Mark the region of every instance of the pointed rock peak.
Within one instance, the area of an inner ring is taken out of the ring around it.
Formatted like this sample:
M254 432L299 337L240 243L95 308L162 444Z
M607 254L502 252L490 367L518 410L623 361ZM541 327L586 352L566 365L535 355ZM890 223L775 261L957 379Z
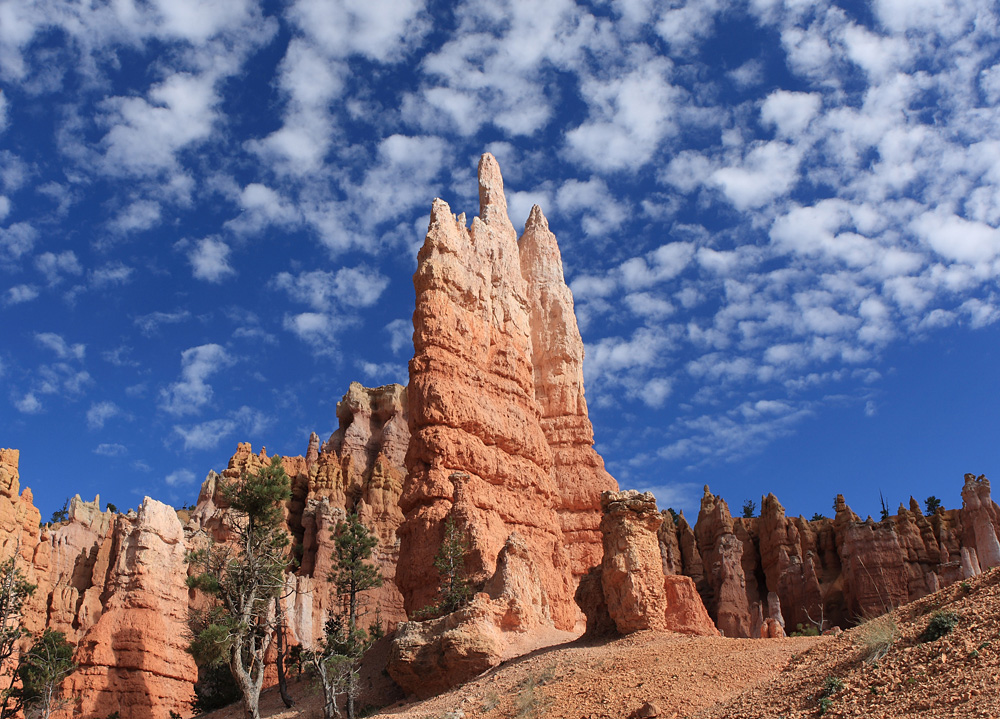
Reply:
M481 156L478 168L478 172L480 207L479 217L488 225L498 221L506 224L510 224L507 214L507 205L504 193L503 181L498 163L492 154L486 153Z
M773 493L768 493L768 495L762 499L761 508L761 517L768 515L776 517L785 517L785 509L777 498Z
M528 218L525 224L525 235L531 230L540 230L544 232L548 232L549 228L547 220L538 204L533 205Z
M432 226L437 223L441 223L445 221L455 219L447 202L439 198L433 199L430 217L430 225Z

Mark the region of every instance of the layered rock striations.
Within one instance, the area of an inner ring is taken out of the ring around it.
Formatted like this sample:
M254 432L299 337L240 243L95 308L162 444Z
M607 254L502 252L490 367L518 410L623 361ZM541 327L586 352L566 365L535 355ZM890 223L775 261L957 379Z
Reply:
M79 666L62 687L72 702L61 714L65 716L105 716L115 713L123 719L162 719L188 711L198 670L187 648L188 599L186 553L183 528L174 509L147 497L136 513L115 516L115 526L100 546L108 546L106 574L99 598L100 618L83 634L74 657Z
M528 282L524 279L516 234L508 217L502 179L495 159L487 153L479 163L480 213L467 228L464 214L456 217L442 199L433 202L429 227L415 274L414 350L408 389L410 441L406 456L407 480L401 504L406 519L400 529L401 549L397 578L409 614L434 602L439 581L433 563L447 516L454 516L471 544L465 567L473 582L481 585L494 573L499 552L513 531L526 543L541 576L555 626L569 629L580 615L572 600L573 570L558 512L564 504L553 474L555 464L542 423L536 392Z
M526 284L531 332L535 398L541 414L540 423L553 457L552 473L559 495L559 502L556 508L569 553L573 575L580 576L601 562L601 508L598 499L603 491L617 491L618 484L605 470L603 460L593 447L594 436L584 393L583 363L584 347L577 323L571 291L565 282L559 247L540 208L536 205L532 209L518 244L521 269Z

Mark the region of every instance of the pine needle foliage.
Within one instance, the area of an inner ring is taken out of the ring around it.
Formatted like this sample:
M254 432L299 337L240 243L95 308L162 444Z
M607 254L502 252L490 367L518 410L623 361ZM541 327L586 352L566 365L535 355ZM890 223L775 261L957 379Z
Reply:
M466 576L464 565L465 558L469 550L468 542L464 534L457 526L453 517L449 516L445 522L443 542L433 563L441 578L440 600L435 610L441 615L448 614L466 605L472 597L472 588Z
M20 542L15 545L14 555L0 563L0 665L5 673L10 675L8 686L0 692L0 719L6 719L15 715L20 707L19 699L13 686L16 674L15 665L11 661L21 639L28 634L22 625L22 612L24 604L37 588L27 580L23 572L18 568L16 559L20 552Z
M212 544L189 555L188 561L202 571L188 578L189 587L198 589L215 598L216 604L206 612L191 617L193 637L189 650L200 664L209 665L226 662L239 689L249 718L259 719L259 698L265 674L265 655L273 640L276 631L273 602L283 588L289 538L283 527L283 503L290 498L290 481L278 455L254 473L243 472L238 481L222 485L222 492L231 506L226 518L232 541Z
M344 696L348 719L354 719L355 713L354 701L356 692L359 661L371 646L380 629L376 607L376 623L367 631L359 625L366 612L362 604L364 593L383 585L379 568L372 562L374 549L378 541L355 512L339 523L334 531L334 566L328 577L337 595L336 608L326 623L320 651L308 653L307 658L322 686L324 694L324 718L329 719L339 716L337 705L340 696Z

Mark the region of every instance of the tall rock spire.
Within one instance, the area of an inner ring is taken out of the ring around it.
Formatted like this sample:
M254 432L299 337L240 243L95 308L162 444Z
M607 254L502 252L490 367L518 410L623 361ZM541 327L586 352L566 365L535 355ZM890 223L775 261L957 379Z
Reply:
M519 242L521 273L526 282L531 328L533 375L536 399L541 415L541 426L553 455L553 476L560 496L557 510L570 553L573 573L577 578L602 561L601 498L601 492L618 490L617 482L606 472L603 460L593 448L594 438L585 400L583 371L584 347L575 315L572 293L565 282L560 249L541 209L536 204L532 209Z
M502 180L496 160L487 153L479 163L480 214L468 229L441 199L433 202L430 224L415 274L414 357L410 364L409 403L410 442L406 456L407 478L400 504L406 517L400 529L401 547L397 580L409 613L434 602L438 582L433 560L442 538L445 518L451 516L471 542L466 564L474 582L484 581L494 573L498 554L513 531L522 538L538 568L556 627L571 628L580 614L572 599L572 574L556 508L561 502L552 477L553 457L540 422L532 363L532 339L526 282L522 275L516 234L507 215Z

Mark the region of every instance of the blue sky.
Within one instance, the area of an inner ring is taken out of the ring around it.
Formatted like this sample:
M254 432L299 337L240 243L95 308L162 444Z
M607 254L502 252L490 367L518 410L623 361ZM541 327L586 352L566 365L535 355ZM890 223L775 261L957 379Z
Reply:
M476 212L475 166L481 151L494 152L504 172L512 220L520 228L534 202L542 206L560 242L585 341L587 393L599 449L622 486L655 490L661 504L695 511L705 482L734 506L773 490L792 513L829 513L837 491L861 514L878 514L880 489L890 504L934 494L956 507L964 471L1000 475L1000 322L1000 33L996 4L985 0L879 0L867 3L786 0L427 2L420 0L167 0L96 2L1 0L0 28L0 445L20 448L22 473L45 517L76 492L129 508L147 494L175 504L192 503L206 471L222 468L240 440L283 454L302 454L313 429L325 439L336 427L335 404L353 379L371 385L405 380L414 298L411 277L433 197L443 197L455 212Z

